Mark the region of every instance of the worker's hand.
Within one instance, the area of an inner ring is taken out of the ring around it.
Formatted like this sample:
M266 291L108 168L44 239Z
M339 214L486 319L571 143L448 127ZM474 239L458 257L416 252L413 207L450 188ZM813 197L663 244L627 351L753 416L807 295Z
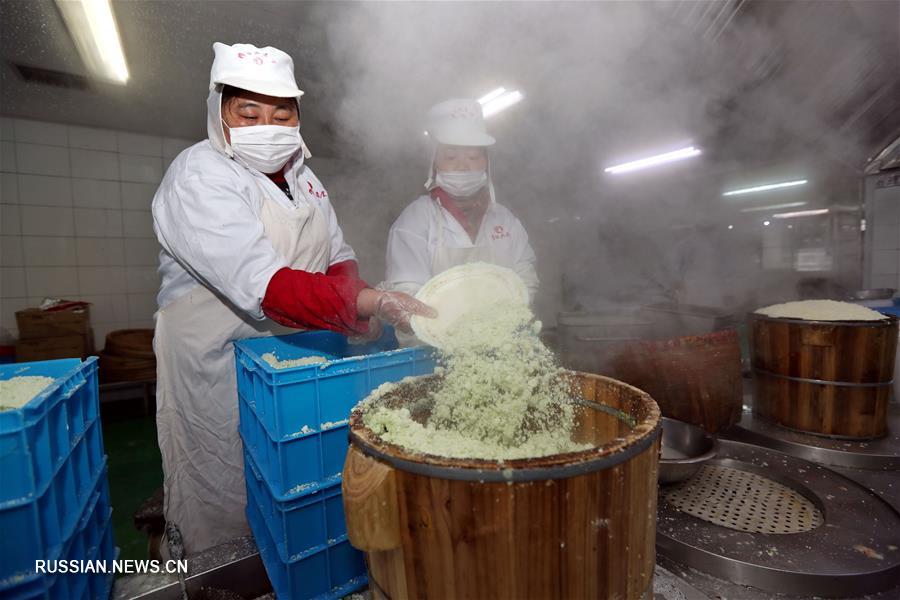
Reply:
M402 292L385 291L381 293L375 304L374 316L386 323L405 333L411 333L410 320L412 316L417 315L429 318L437 317L437 311L431 307Z
M355 345L359 345L371 343L379 339L383 333L383 327L381 321L374 316L369 318L368 325L368 330L366 333L358 335L353 335L348 338L348 343Z

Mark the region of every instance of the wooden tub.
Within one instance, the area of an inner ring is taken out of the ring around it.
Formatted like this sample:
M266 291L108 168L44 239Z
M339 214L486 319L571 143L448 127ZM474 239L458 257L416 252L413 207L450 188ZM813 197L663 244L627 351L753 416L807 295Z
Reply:
M351 445L344 468L343 496L350 543L366 552L371 588L376 598L404 599L489 598L652 598L658 462L661 429L659 409L648 394L621 382L595 375L575 374L572 382L586 402L578 412L575 439L592 443L596 447L583 452L503 462L450 458L414 453L382 441L364 425L359 408L350 418ZM427 378L392 391L402 403L423 397Z
M632 342L624 346L610 364L611 375L649 393L659 405L663 416L696 425L713 434L726 429L739 421L742 410L743 388L740 345L737 333L734 329L664 340Z
M858 439L879 437L887 433L887 415L894 371L894 362L898 339L898 320L894 317L879 321L813 321L783 318L774 318L752 313L750 317L753 379L753 410L762 418L789 428L820 435Z

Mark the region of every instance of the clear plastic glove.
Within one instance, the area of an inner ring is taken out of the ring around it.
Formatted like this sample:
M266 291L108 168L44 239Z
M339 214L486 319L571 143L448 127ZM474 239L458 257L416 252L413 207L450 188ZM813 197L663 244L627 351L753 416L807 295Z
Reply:
M374 314L379 320L392 326L405 333L413 333L410 324L411 317L417 315L429 318L435 318L438 314L436 310L429 306L402 292L395 292L387 291L382 293L376 302Z
M381 321L376 317L374 316L369 318L369 327L367 333L359 335L351 336L348 338L348 342L353 345L359 345L371 343L379 339L383 333L383 327Z

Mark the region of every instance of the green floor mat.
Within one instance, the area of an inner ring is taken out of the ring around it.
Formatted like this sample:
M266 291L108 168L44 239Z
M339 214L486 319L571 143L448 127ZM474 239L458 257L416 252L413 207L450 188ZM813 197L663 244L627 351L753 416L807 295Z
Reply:
M163 481L162 464L157 439L155 416L133 418L103 420L104 443L109 462L109 479L113 514L112 518L116 545L121 549L120 559L148 559L147 537L134 528L133 517L136 509L160 487Z

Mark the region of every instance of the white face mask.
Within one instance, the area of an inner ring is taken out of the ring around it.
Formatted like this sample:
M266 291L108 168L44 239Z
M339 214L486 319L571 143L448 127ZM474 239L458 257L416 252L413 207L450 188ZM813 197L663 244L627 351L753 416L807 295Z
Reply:
M229 127L225 125L228 129L230 134L230 144L235 155L240 158L249 166L258 170L263 173L277 173L297 151L304 147L299 131L299 126L259 125L240 127Z
M487 175L486 170L477 170L473 171L438 171L435 178L435 184L443 189L453 197L464 198L472 196L482 189L487 183Z

